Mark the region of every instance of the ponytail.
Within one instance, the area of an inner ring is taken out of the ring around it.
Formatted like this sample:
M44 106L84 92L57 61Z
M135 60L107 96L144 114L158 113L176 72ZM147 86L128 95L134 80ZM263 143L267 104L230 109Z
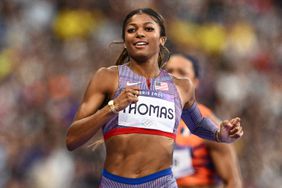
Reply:
M164 65L168 60L170 56L170 52L165 46L161 45L160 45L160 50L158 60L158 64L159 68L163 68Z
M124 63L129 61L129 57L130 58L128 53L126 49L127 48L124 48L116 62L116 65L120 65L124 64Z

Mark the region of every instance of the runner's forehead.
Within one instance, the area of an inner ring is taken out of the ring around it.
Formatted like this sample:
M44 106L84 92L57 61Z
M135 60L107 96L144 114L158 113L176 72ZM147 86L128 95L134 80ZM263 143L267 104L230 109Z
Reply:
M174 68L186 70L193 71L193 66L191 61L182 56L176 55L174 56L172 56L169 60L166 66L168 68Z
M146 14L140 13L141 14L136 14L130 18L126 24L126 27L130 26L131 24L131 26L144 25L158 25L158 23L150 16Z

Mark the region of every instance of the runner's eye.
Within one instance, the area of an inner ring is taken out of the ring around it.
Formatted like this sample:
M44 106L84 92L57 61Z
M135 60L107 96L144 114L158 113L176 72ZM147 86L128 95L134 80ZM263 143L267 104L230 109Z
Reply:
M154 28L152 27L147 27L146 26L145 31L150 32L154 31Z
M132 33L136 31L136 29L134 28L131 28L127 29L128 34L129 33Z

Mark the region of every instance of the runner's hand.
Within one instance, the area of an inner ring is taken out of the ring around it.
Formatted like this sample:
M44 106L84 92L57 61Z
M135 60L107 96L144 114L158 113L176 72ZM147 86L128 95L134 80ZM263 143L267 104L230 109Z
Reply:
M114 103L116 111L120 111L124 109L129 105L138 101L138 97L140 93L140 87L138 86L127 86L120 94L118 97L114 99Z
M230 143L231 143L237 140L241 137L242 137L243 133L243 129L241 125L241 119L237 117L230 120L226 120L224 121L220 124L220 128L219 137L221 142Z

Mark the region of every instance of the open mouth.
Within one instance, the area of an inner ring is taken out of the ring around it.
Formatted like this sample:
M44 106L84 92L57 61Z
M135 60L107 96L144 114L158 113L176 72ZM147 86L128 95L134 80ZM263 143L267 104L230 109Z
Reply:
M139 42L135 42L134 45L136 47L144 47L149 44L147 43L149 42L143 41L137 41Z

